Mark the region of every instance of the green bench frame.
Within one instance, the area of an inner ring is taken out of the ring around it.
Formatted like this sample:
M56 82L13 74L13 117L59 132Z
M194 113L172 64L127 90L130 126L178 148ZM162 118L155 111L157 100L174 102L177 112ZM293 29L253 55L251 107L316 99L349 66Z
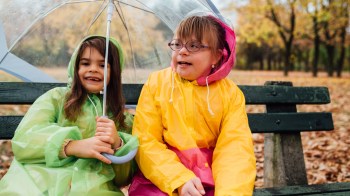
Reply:
M239 85L245 96L247 105L266 105L266 112L262 113L248 113L249 124L253 133L264 133L264 186L273 188L263 188L255 189L254 195L315 195L319 194L342 195L350 193L350 183L336 183L317 185L308 185L302 148L300 132L305 131L329 131L334 129L332 115L330 112L297 112L297 105L302 104L326 104L330 103L330 98L328 88L324 87L293 87L291 82L266 82L265 85L255 86ZM52 88L60 86L66 86L66 83L33 83L11 82L0 82L0 105L20 105L31 104L41 95ZM0 140L11 139L17 127L23 116L15 115L0 116ZM127 106L135 107L137 103L143 84L123 84L123 92L126 99Z

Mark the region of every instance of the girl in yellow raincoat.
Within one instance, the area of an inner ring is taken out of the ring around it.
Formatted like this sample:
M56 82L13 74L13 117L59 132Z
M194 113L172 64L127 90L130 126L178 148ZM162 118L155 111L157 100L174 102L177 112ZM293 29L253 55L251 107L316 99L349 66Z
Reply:
M110 160L100 154L107 153L121 156L138 147L138 139L124 132L131 132L132 117L124 112L124 99L122 95L121 74L123 63L123 55L121 47L114 39L110 39L108 62L108 94L107 98L108 118L101 118L102 112L102 98L99 92L103 89L104 73L104 61L106 38L99 36L92 36L83 40L73 55L68 67L69 77L68 87L60 87L52 89L38 98L28 111L18 127L12 140L12 147L14 154L14 159L8 172L0 182L0 195L124 195L117 186L123 186L128 184L133 171L132 162L119 165L113 165Z
M215 17L207 15L205 16L192 16L185 19L179 24L173 39L168 45L173 50L172 55L171 67L156 72L150 75L142 90L136 110L133 128L133 135L139 136L140 144L136 160L142 173L135 176L129 189L129 195L170 195L174 194L185 195L252 195L256 173L256 165L251 132L248 123L245 107L245 99L243 93L230 79L226 78L235 63L235 35L232 29Z

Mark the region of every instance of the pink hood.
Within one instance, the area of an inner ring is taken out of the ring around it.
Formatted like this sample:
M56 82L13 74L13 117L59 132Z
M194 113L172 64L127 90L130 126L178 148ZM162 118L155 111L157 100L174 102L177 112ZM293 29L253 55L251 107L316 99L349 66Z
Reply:
M223 22L217 18L210 16L212 17L225 29L226 37L226 41L228 44L230 50L230 54L225 47L223 53L223 63L215 69L213 73L208 76L208 84L217 81L226 77L229 73L233 67L235 62L236 54L235 52L236 38L234 31L228 26ZM198 85L203 86L207 85L206 84L206 76L204 76L197 79L197 81ZM230 55L230 56L227 55L231 54Z

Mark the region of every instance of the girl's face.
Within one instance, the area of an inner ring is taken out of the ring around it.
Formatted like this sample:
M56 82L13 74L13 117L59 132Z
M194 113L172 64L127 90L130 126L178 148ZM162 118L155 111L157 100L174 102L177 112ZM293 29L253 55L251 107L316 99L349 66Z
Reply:
M87 47L83 52L79 61L78 75L83 87L85 88L88 93L98 93L103 90L104 82L104 58L95 48L91 47ZM107 84L109 83L110 77L110 66L108 63L107 76Z
M212 66L216 64L220 60L221 55L217 54L213 54L211 51L207 41L203 40L200 44L204 46L208 46L207 48L202 48L198 51L194 52L190 52L187 48L191 46L185 47L185 44L190 45L186 43L188 43L196 40L193 36L191 40L183 40L179 39L183 46L180 50L176 50L172 52L172 62L175 67L175 71L183 78L187 80L192 81L202 76L208 76L211 70ZM179 38L174 37L175 40Z

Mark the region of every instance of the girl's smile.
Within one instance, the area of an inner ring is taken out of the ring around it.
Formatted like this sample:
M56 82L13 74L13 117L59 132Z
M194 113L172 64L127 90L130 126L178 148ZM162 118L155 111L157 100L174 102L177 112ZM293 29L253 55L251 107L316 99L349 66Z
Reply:
M79 78L83 86L89 94L90 93L98 93L103 90L104 80L104 58L95 48L89 47L84 50L79 63L79 68L78 72ZM108 69L107 74L107 84L109 83L110 73L110 69Z

